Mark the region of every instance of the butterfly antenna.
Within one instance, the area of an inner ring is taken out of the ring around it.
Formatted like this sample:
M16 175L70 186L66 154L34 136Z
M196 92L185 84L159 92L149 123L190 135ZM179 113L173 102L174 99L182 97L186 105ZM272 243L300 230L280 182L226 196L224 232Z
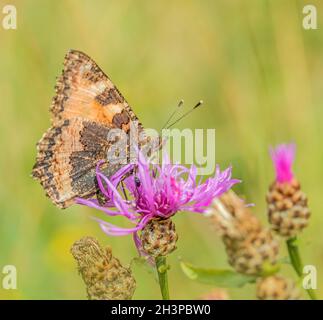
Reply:
M183 105L184 104L184 100L182 99L181 99L176 107L176 108L169 117L165 124L163 125L162 129L164 129L168 124L174 116Z
M192 112L203 104L203 102L201 99L194 107L185 113L180 117L170 124L167 128L168 129L177 123Z

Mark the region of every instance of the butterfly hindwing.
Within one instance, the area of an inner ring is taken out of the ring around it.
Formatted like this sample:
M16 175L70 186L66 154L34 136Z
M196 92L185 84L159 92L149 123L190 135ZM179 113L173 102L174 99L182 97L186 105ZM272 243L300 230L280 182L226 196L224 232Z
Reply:
M97 189L95 169L98 162L104 160L102 167L103 172L109 177L121 167L122 163L109 163L106 156L111 144L106 140L110 127L85 119L77 118L63 120L58 123L47 131L37 145L38 153L36 161L32 173L33 177L39 180L47 194L58 207L65 208L72 204L76 197L88 198L96 193Z

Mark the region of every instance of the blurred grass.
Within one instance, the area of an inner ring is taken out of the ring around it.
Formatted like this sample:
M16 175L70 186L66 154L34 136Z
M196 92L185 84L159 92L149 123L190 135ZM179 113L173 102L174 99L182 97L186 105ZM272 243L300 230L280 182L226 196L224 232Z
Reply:
M18 11L18 29L7 31L0 28L0 94L1 98L0 135L1 154L0 161L0 265L15 264L18 270L18 291L0 290L0 298L15 299L65 299L85 298L84 289L68 249L81 235L96 235L102 242L111 244L115 253L127 264L136 253L130 237L107 238L89 218L93 212L84 208L74 207L63 212L53 206L45 196L40 186L29 177L35 157L35 144L49 125L48 107L54 92L55 77L60 73L64 55L70 47L89 53L110 76L125 96L145 126L159 129L179 99L184 98L188 106L201 99L205 100L205 106L179 124L178 128L216 128L217 161L223 166L233 163L235 176L244 179L238 190L247 196L248 201L256 203L257 215L266 221L264 197L268 185L274 177L267 150L270 144L294 140L298 147L295 171L309 198L313 215L310 227L302 234L301 247L305 262L318 267L318 279L323 276L323 240L320 232L323 221L321 209L323 162L323 116L322 99L323 36L320 26L323 9L322 1L311 1L318 9L319 30L304 31L302 27L302 9L306 1L254 1L183 1L88 1L12 0ZM199 265L226 267L226 258L221 243L206 219L190 214L182 213L175 218L180 238L177 251L171 257L170 287L173 298L185 299L198 297L212 288L185 279L177 263L177 256ZM137 283L136 299L159 298L158 288L152 277L143 270L135 268ZM242 290L229 290L232 298L254 298L254 287L250 286ZM323 288L318 287L319 295L323 298ZM0 0L0 9L8 2Z

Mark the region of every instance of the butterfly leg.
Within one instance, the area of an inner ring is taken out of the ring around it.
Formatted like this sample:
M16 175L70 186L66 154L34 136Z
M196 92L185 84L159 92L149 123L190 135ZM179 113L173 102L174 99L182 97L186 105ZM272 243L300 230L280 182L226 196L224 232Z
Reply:
M121 181L121 187L125 198L128 202L127 192L126 194L125 186L123 181L125 180L123 178Z

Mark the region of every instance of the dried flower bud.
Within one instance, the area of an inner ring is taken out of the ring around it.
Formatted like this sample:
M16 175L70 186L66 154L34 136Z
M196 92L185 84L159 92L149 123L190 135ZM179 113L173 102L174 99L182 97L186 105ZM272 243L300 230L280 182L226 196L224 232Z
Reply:
M84 237L74 243L71 249L71 253L76 260L78 265L78 269L86 285L88 297L91 300L127 300L131 299L135 291L136 283L130 269L122 266L119 260L113 256L111 248L103 249L95 238L89 237Z
M236 271L242 273L250 275L257 275L262 273L264 265L274 265L277 259L279 250L279 245L277 241L273 236L270 230L263 228L260 222L252 213L250 208L246 207L244 203L234 192L230 191L219 199L216 199L213 204L213 213L212 218L223 239L228 257L228 261Z
M274 239L270 229L262 229L262 231L250 233L244 240L234 241L233 242L228 238L224 239L229 260L229 262L234 268L238 272L251 275L255 275L260 274L263 270L265 263L272 265L276 264L279 250L278 242Z
M176 248L176 243L178 239L178 236L175 229L175 224L169 219L159 219L153 219L148 222L146 226L142 229L140 238L142 243L143 249L148 255L155 258L159 256L165 256L173 252Z
M291 279L287 279L281 276L276 275L263 278L259 278L257 282L257 298L263 300L297 300L301 299L301 294L300 290Z
M220 199L216 198L213 203L213 214L211 215L217 229L221 236L227 237L233 239L243 239L249 234L253 232L258 232L262 229L260 221L253 215L250 209L245 204L233 191L230 191L222 195Z
M293 237L300 233L308 224L310 216L310 211L307 205L307 197L301 190L299 182L295 179L290 182L283 182L285 183L274 182L271 186L267 195L268 211L268 217L273 229L280 235L287 238Z

